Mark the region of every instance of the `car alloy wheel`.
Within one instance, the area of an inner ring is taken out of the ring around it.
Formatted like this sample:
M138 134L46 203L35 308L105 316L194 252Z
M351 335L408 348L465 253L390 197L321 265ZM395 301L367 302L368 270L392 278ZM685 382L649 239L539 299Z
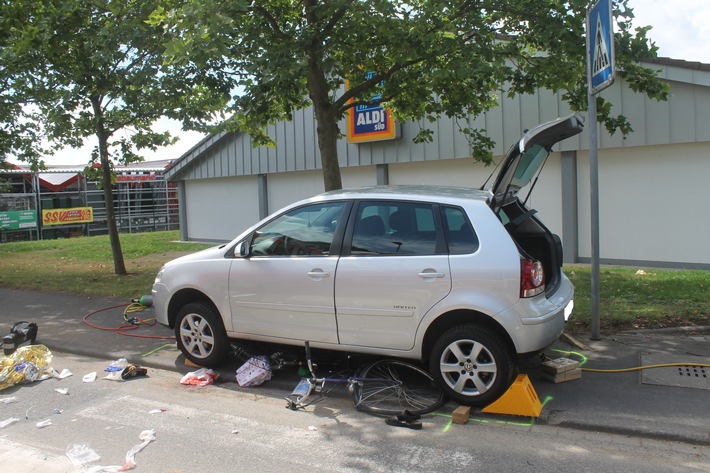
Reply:
M220 317L209 307L200 303L189 303L178 314L175 327L175 333L178 345L185 357L202 366L216 364L223 360L226 353L227 339Z
M509 350L505 346L492 332L474 325L465 325L452 328L441 335L433 347L430 359L430 371L441 385L448 397L462 404L474 406L484 406L496 400L512 383L515 373L515 365Z

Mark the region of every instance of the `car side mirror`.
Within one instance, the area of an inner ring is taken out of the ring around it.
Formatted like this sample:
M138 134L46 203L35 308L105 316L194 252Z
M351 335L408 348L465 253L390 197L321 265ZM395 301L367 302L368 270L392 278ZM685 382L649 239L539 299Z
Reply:
M240 256L241 257L248 257L249 255L249 246L248 241L243 241L239 243L235 249L235 254Z

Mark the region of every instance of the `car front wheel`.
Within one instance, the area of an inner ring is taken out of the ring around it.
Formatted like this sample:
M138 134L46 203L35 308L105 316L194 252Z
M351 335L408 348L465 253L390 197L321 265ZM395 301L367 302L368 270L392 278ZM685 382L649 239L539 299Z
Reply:
M221 318L214 310L202 303L191 303L184 306L178 314L175 327L175 334L179 348L186 358L198 365L208 367L220 363L227 355L228 341Z
M483 407L498 399L514 381L517 369L511 352L500 338L488 329L475 325L462 325L447 330L436 340L430 355L430 372L442 387L449 398L463 405Z

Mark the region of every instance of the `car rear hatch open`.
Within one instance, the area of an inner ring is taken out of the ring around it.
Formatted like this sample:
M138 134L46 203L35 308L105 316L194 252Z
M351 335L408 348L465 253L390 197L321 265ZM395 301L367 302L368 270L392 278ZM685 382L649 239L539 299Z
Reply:
M583 122L581 116L574 114L539 125L528 132L507 153L491 190L490 205L517 244L523 257L529 257L541 262L545 273L546 293L551 294L558 288L562 264L562 245L559 237L551 233L540 220L533 216L537 211L526 207L527 200L535 185L537 178L554 145L562 140L579 134L583 129ZM521 201L518 195L519 191L530 185L526 198Z

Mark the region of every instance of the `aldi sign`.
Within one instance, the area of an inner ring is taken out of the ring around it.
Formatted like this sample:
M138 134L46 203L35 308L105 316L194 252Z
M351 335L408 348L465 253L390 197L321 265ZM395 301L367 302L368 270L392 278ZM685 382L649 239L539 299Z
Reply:
M389 110L377 105L361 105L350 108L347 118L347 132L348 142L355 143L378 141L394 139L398 137L397 128ZM371 78L374 73L370 72L367 78ZM376 100L380 97L376 96L373 98Z
M614 43L611 0L599 0L588 9L586 24L589 85L590 94L594 95L612 84L615 78L616 70L614 55Z

